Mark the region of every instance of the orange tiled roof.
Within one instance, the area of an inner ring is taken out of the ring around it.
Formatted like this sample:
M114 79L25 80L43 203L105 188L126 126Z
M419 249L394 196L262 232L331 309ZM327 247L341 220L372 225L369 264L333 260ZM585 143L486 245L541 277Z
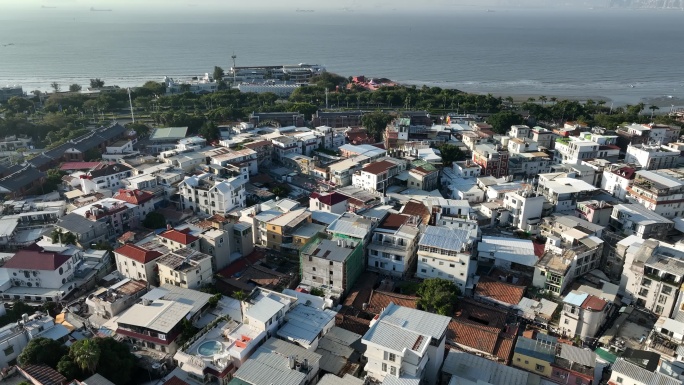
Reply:
M162 255L160 252L153 250L146 250L138 246L131 244L127 244L123 246L118 248L114 252L132 259L142 264L146 264L156 259Z
M524 295L525 287L513 285L508 283L499 281L488 277L482 277L476 286L475 290L475 294L480 296L487 297L500 302L513 305L517 305Z
M163 232L159 234L159 236L173 241L185 245L191 244L193 242L199 239L199 238L189 233L192 231L188 228L182 230L170 229Z
M478 324L461 318L453 319L449 324L447 334L449 340L456 344L464 346L484 352L493 355L495 351L500 330L496 328Z
M502 360L506 363L510 362L511 355L514 345L515 338L510 337L499 337L494 351L494 355Z
M154 195L146 191L142 191L137 189L131 190L120 189L117 194L113 196L113 198L137 205L144 203L152 199Z
M410 308L417 309L418 297L383 291L374 291L371 294L368 304L367 310L371 313L378 314L392 302L397 305Z
M411 200L405 204L402 210L402 214L413 215L421 217L421 224L428 224L431 216L430 210L422 203L417 201Z

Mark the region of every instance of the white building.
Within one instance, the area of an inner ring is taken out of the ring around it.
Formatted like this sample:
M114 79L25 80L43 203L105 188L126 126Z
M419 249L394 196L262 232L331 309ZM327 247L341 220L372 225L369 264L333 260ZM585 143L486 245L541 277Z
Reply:
M678 165L680 156L681 153L663 145L652 145L642 144L632 145L630 144L627 148L624 162L637 164L645 170L655 170L675 167Z
M623 384L646 385L658 384L659 385L682 385L682 381L676 378L667 375L656 370L652 371L629 361L625 358L619 357L611 367L611 374L608 384Z
M211 163L225 167L229 164L241 168L246 167L249 175L254 175L258 174L258 167L257 152L248 148L240 150L232 151L225 153L211 156Z
M559 323L562 334L569 338L579 337L584 341L591 342L605 321L608 315L609 305L605 300L583 292L575 291L571 291L563 300L563 307Z
M537 225L541 222L544 202L544 196L528 190L521 190L514 192L506 192L503 203L505 208L510 211L509 219L512 226L531 234L537 234L539 230Z
M213 282L212 256L197 251L191 248L183 248L168 253L156 259L158 270L160 284L169 284L188 289L198 289L207 284Z
M477 265L472 250L477 234L477 229L472 230L452 229L441 227L427 226L419 240L417 253L418 257L416 277L423 279L434 278L440 278L452 281L460 288L461 292L465 292L468 280L475 272Z
M410 269L413 265L417 250L419 233L418 224L415 219L408 215L398 214L389 214L383 220L375 229L372 236L371 241L367 246L368 252L368 268L386 274L394 276L405 276L411 273Z
M627 196L628 190L634 179L636 170L633 168L623 164L612 165L603 171L600 186L604 190L608 192L613 196L625 202Z
M632 186L628 189L627 198L628 201L638 203L649 210L667 218L671 218L680 217L684 212L684 185L684 169L679 168L677 169L665 169L654 171L643 170L637 171Z
M118 163L109 164L107 163L101 163L99 166L89 171L84 175L80 177L81 186L80 190L87 194L107 189L114 191L124 187L121 181L127 178L133 176L131 167Z
M426 384L433 385L437 383L439 370L444 359L446 332L451 318L404 307L390 303L378 317L372 321L370 329L362 338L362 343L367 347L364 355L367 360L366 369L368 376L378 381L383 381L388 376L408 380L415 379L419 381L424 380Z
M511 270L511 264L517 264L533 268L538 259L534 252L534 247L532 241L514 238L505 238L499 237L483 236L478 246L478 264L490 266L500 266L507 270Z
M166 86L166 94L177 94L187 92L191 92L196 94L211 93L218 90L218 83L205 72L204 76L193 77L189 80L184 82L177 82L172 78L165 76L163 80Z
M385 192L389 186L393 184L394 177L398 175L406 169L406 164L403 162L396 161L388 157L387 159L368 164L359 171L355 172L352 178L352 185L370 192Z
M599 144L590 140L586 140L575 137L569 137L571 138L558 139L555 144L556 157L555 158L556 163L561 163L578 164L583 160L596 158L599 150Z
M149 250L133 244L126 244L114 250L115 260L117 270L125 277L136 280L144 280L153 284L158 283L157 265L156 260L164 254L157 250Z
M285 314L296 305L297 298L262 288L258 288L248 296L246 300L241 302L243 318L243 323L247 324L259 330L267 332L270 335L275 335L277 331L285 321Z
M298 303L285 316L285 322L277 333L278 337L298 345L310 351L315 351L318 346L320 338L326 334L335 324L335 320L336 312L329 309L319 309L302 303Z
M301 385L311 384L318 376L320 365L321 355L285 341L274 338L270 338L261 346L255 352L233 375L234 379L239 380L241 384L267 385L274 384Z
M244 207L246 197L244 185L247 179L247 175L225 179L221 179L216 177L212 174L207 173L197 176L188 177L180 184L179 188L181 196L181 205L182 209L190 209L196 212L203 212L207 214L219 214L224 215L234 209L240 207Z
M334 192L327 194L322 194L315 192L310 195L309 203L311 211L320 211L337 214L344 214L348 209L348 203L349 197L338 192Z
M567 212L575 210L577 201L585 200L592 197L598 188L584 181L572 178L565 177L563 173L551 173L547 174L539 174L538 192L542 194L554 207L554 212Z
M4 353L0 355L0 367L7 368L17 364L17 358L32 339L41 337L56 340L61 340L69 334L69 330L61 324L55 325L54 319L49 315L38 312L35 314L24 314L19 322L13 322L1 328L0 329L0 350Z

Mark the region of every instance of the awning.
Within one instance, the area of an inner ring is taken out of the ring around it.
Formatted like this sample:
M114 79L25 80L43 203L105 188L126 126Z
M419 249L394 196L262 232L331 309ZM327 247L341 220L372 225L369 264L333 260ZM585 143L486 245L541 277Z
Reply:
M76 190L69 191L64 194L64 196L68 199L74 199L79 197L85 195L81 190L75 189Z
M606 361L610 363L615 363L617 356L601 348L597 348L594 352L597 356Z

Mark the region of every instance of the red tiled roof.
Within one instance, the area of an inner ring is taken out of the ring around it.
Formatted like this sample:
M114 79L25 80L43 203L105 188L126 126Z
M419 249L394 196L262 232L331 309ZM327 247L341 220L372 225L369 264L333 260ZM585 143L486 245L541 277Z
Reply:
M41 248L38 250L29 250L25 249L19 251L2 266L6 268L34 270L46 270L53 271L57 269L71 258L70 256L60 254L53 252L46 252Z
M417 309L418 297L383 291L377 291L373 290L368 303L367 311L371 313L378 314L392 302L397 305L409 308Z
M428 224L431 216L430 210L422 203L417 201L410 200L412 201L407 202L402 209L402 214L418 216L422 219L421 224Z
M525 287L513 285L511 284L486 277L482 277L476 286L475 290L475 294L480 296L487 297L500 302L513 305L517 305L524 295Z
M322 203L329 206L333 206L341 202L349 200L349 198L345 195L335 192L325 195L314 192L309 196L313 199L318 199Z
M396 230L408 221L409 217L408 215L389 213L385 218L379 227L386 229L392 229Z
M59 385L64 384L68 381L62 374L57 371L46 365L36 365L33 364L29 365L25 365L19 368L22 372L29 376L37 382L42 385Z
M89 170L96 167L101 163L99 162L65 162L67 163L63 163L60 167L60 170L64 171L77 170Z
M377 175L385 172L396 165L395 163L388 161L383 160L378 162L371 163L367 165L362 170L371 174Z
M187 245L199 239L199 238L189 233L192 231L188 228L182 230L170 229L163 232L159 234L159 236L182 244Z
M190 384L175 376L172 376L172 377L162 384L165 385L190 385Z
M146 250L138 246L131 244L127 244L114 250L114 252L134 260L142 264L146 264L156 259L163 254L155 250Z
M137 189L131 190L120 189L118 193L112 197L115 199L118 199L126 202L132 204L138 205L146 202L152 199L154 195L146 191L142 191Z
M451 321L448 326L447 334L450 341L456 344L472 348L490 354L494 354L499 333L499 329L479 324L460 318L456 318Z
M505 337L500 337L497 341L496 346L494 351L494 355L502 360L507 364L510 360L512 351L514 346L515 338Z
M466 298L462 298L458 303L458 309L455 315L455 318L462 318L488 326L495 327L501 329L505 328L506 325L507 313L503 311L483 303Z
M622 168L612 171L615 174L622 177L630 180L635 178L636 169L629 167L622 167Z
M599 311L599 312L603 310L607 304L608 303L604 300L595 296L591 295L589 295L582 304L581 307L584 309L590 309L594 311Z

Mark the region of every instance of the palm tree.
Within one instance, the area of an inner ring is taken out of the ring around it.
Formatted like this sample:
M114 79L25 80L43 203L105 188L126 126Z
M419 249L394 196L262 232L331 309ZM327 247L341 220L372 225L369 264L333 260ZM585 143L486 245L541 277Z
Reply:
M543 106L546 103L547 99L547 97L543 95L542 95L538 97L538 99L542 104Z
M86 371L91 374L95 372L99 361L101 352L99 347L95 341L91 339L86 339L75 343L70 349L69 353L72 357L75 363L84 371Z
M509 96L504 99L509 103L509 106L512 106L514 101L513 97Z
M551 97L550 100L552 102L555 104L557 102L557 98L555 97Z
M654 114L656 110L659 110L659 107L655 105L652 105L648 108L652 111L651 114L651 119L653 119Z
M536 99L532 97L530 97L526 100L530 103L532 103L536 101Z
M56 93L60 91L60 87L59 83L55 82L53 82L52 81L51 86L54 90L55 94Z

